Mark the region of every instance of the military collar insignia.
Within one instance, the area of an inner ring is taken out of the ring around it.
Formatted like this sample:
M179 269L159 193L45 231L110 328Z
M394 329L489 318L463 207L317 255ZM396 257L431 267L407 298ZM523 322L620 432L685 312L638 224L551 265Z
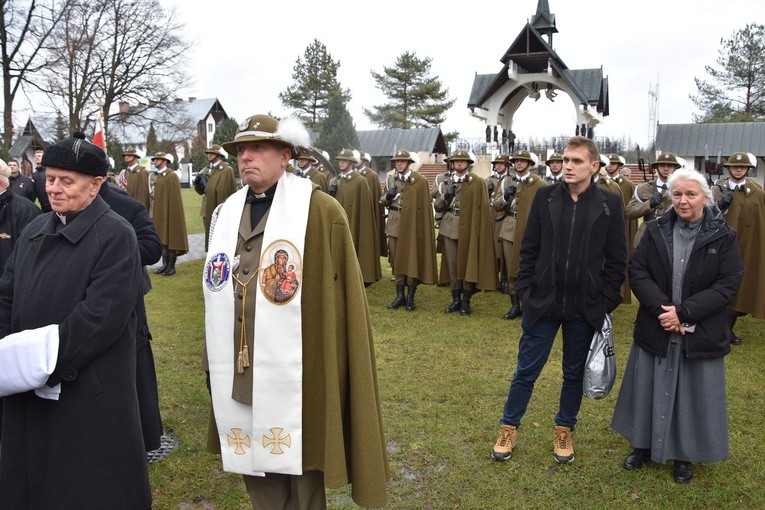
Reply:
M397 172L395 176L394 175L394 180L402 182L410 183L413 182L413 172L409 169L405 174L401 174Z

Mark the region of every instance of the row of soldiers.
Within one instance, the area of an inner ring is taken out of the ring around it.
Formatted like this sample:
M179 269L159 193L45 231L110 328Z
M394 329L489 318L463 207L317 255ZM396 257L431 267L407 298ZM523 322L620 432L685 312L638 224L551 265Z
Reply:
M396 170L386 180L380 203L388 209L387 235L396 287L396 297L388 306L393 309L403 306L413 311L416 287L420 283L438 283L451 286L452 300L443 311L465 315L471 314L471 297L479 290L500 289L510 295L510 308L503 318L513 319L521 315L521 304L514 290L524 229L535 193L546 185L564 185L564 157L557 153L549 156L544 177L531 170L536 164L532 154L522 149L513 155L499 155L492 162L492 174L485 180L470 171L475 161L467 151L456 151L449 159L447 172L437 175L427 194L423 191L424 177L409 167L414 161L406 150L399 150L393 158ZM748 314L765 319L765 274L761 262L765 252L765 194L758 183L747 175L757 165L753 155L740 152L733 154L725 164L729 174L713 183L713 201L736 231L747 275L736 300L730 309L729 332L731 343L737 344L741 341L733 331L737 317ZM623 198L628 256L639 241L646 222L658 218L672 206L672 199L667 192L666 182L670 174L682 165L674 154L662 153L651 166L656 177L636 186L623 172L626 160L616 153L601 157L601 172L595 176L595 185ZM436 242L426 226L432 216L431 203L438 232ZM629 283L626 279L622 289L623 303L631 303ZM441 251L440 278L436 274L436 251Z

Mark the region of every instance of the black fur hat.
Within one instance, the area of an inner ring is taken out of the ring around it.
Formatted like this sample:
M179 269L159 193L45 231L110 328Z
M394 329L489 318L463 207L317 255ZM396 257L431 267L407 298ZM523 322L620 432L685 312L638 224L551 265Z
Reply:
M75 132L72 138L60 142L45 149L41 163L42 166L75 171L92 176L106 176L109 165L103 150L87 141L84 134L80 132Z

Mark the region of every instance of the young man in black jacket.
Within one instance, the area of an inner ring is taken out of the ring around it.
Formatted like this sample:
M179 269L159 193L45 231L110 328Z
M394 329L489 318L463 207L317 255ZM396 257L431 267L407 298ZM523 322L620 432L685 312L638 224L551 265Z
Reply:
M517 429L528 405L535 382L547 360L558 330L563 329L562 384L559 411L555 418L554 439L554 458L560 464L574 461L572 433L581 403L584 366L594 331L601 328L606 313L614 310L621 301L620 287L623 281L626 264L625 222L621 197L594 186L593 179L601 166L597 146L585 137L574 137L568 141L564 154L564 182L548 186L537 191L528 218L521 247L516 291L522 303L522 329L517 364L500 424L500 433L493 450L495 460L509 460L517 438Z

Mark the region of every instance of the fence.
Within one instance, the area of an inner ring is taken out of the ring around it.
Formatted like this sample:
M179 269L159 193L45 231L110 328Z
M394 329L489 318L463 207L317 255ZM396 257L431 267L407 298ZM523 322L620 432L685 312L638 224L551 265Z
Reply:
M543 140L531 138L516 138L512 144L510 140L506 141L487 142L485 138L463 138L455 140L450 144L450 153L456 150L465 150L470 151L477 156L484 155L493 156L500 153L511 154L520 150L527 150L546 157L548 151L562 153L569 136L561 136ZM625 149L618 143L606 137L597 137L593 139L601 153L624 153Z

